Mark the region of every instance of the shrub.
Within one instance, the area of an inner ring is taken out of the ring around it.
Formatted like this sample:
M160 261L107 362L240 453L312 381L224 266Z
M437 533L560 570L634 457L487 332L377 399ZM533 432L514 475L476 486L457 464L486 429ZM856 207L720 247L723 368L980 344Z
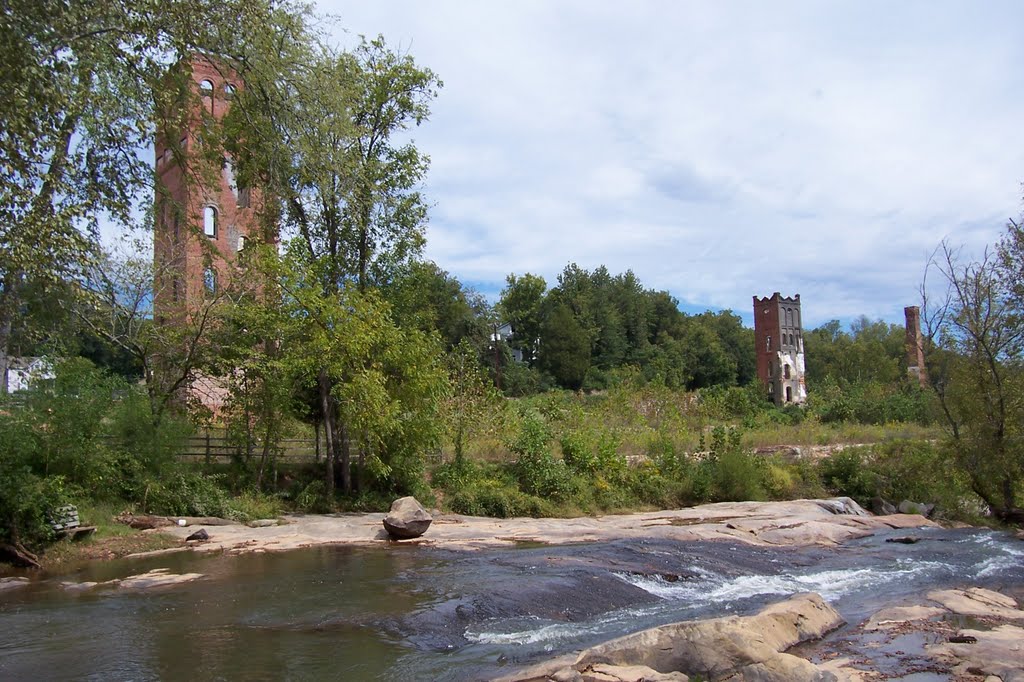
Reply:
M518 435L509 447L517 455L516 468L520 484L524 492L547 498L563 499L573 492L568 469L563 461L554 459L550 449L550 432L544 419L536 411L529 411L524 415Z
M878 494L879 483L877 474L868 467L865 450L861 448L847 448L821 461L819 468L820 477L825 487L831 494L849 496L863 505L869 504L870 500Z

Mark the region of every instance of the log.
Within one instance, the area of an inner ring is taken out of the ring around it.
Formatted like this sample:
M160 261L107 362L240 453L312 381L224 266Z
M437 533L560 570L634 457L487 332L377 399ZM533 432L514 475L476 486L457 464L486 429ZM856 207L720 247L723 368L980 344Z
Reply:
M0 544L0 561L5 561L19 567L40 569L41 567L38 557L28 550L20 543L20 542L16 542L12 544Z
M114 518L119 522L127 525L134 529L141 530L170 526L175 524L175 522L164 516L123 514Z

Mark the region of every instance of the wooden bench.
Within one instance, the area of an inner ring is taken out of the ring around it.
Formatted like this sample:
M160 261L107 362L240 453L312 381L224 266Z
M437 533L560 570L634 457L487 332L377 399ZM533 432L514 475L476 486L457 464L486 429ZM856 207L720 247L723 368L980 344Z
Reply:
M70 537L74 541L86 537L96 531L96 526L81 526L77 508L73 505L67 505L57 508L52 511L50 515L50 524L58 538Z

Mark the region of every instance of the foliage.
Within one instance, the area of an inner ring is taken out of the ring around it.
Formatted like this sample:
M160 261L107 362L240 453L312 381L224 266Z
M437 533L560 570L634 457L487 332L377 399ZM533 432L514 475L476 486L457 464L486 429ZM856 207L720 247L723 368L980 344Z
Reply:
M191 107L179 105L189 75L175 65L181 58L199 52L236 55L244 62L252 45L249 35L279 36L284 17L303 34L307 8L296 4L219 0L75 0L61 3L15 0L5 4L0 32L0 85L6 94L0 105L0 240L6 246L0 253L0 362L5 362L13 332L29 336L34 320L15 320L30 289L61 288L64 281L73 280L95 255L100 215L123 227L133 225L138 205L151 205L152 174L148 157L137 152L153 140L157 120L152 111L175 112L173 121L161 120L161 125L180 124Z
M543 277L527 273L520 277L511 272L506 278L506 286L503 290L497 307L503 322L511 323L513 331L512 345L522 351L525 361L530 365L537 356L537 342L541 337L541 308L547 285Z
M509 447L517 455L516 468L520 483L525 492L542 497L563 498L571 493L572 482L564 462L554 458L551 449L551 433L543 417L535 411L528 411L523 416L518 434Z
M1021 360L1024 347L1024 312L1019 275L1024 265L1020 224L1012 222L995 253L986 251L978 261L965 261L958 252L943 242L934 256L930 270L938 275L946 288L937 305L926 306L925 318L935 347L929 346L926 361L948 431L950 449L973 491L987 504L995 516L1004 521L1024 522L1024 509L1018 499L1024 487L1024 367Z

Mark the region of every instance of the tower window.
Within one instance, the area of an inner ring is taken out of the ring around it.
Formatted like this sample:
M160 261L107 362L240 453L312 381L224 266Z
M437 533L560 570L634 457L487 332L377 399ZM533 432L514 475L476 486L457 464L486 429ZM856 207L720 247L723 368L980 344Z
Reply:
M212 294L216 292L216 288L217 282L216 273L210 266L204 270L203 279L205 291L209 294Z
M787 403L792 401L792 387L788 386L785 389L785 399Z
M772 345L772 340L771 335L767 336L766 345L766 351L771 351Z
M791 368L789 364L785 364L784 367L784 375L785 379L790 379L791 377Z
M207 205L204 209L204 234L209 237L214 238L217 236L217 231L218 217L216 208Z

